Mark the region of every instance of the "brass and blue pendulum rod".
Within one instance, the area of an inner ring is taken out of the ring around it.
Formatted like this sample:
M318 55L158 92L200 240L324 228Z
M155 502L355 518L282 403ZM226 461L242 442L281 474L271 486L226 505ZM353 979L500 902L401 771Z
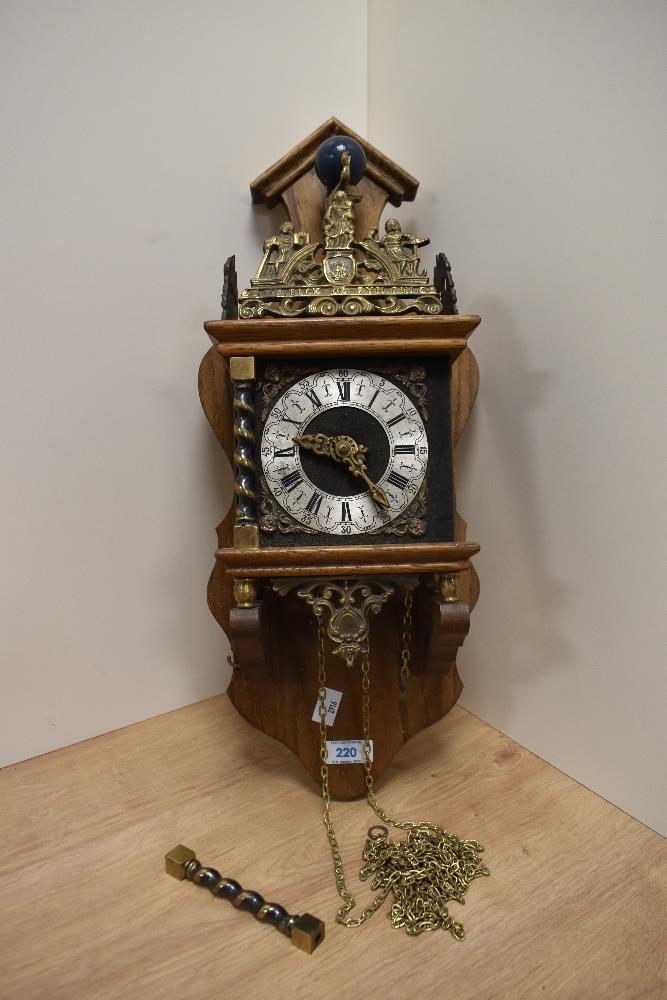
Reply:
M295 946L308 953L312 953L325 937L325 923L308 913L300 915L290 915L285 908L275 903L267 903L260 894L252 890L244 890L236 880L222 876L216 869L202 866L193 851L182 845L178 845L165 855L166 873L180 880L186 879L207 888L216 896L228 900L237 908L252 913L257 920L268 923L290 939Z

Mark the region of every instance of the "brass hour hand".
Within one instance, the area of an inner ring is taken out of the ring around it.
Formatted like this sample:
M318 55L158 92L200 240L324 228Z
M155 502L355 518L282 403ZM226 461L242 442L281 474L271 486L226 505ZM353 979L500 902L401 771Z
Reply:
M341 435L331 436L323 434L295 436L293 440L300 446L317 454L324 455L340 463L345 464L353 475L363 480L368 487L373 500L380 506L389 507L389 501L384 491L371 480L367 473L367 469L364 457L368 451L367 447L359 444L351 437L347 435Z

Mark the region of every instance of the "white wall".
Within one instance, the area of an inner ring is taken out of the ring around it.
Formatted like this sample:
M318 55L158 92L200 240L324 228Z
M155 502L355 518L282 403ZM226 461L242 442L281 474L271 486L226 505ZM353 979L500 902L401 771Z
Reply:
M346 86L329 71L340 59L337 39L327 31L328 13L304 0L281 7L265 0L244 5L205 0L176 3L145 0L93 3L82 0L5 2L0 7L3 237L3 351L0 379L2 459L1 583L0 764L31 756L211 695L227 685L226 641L206 608L205 590L215 547L215 526L226 511L231 493L227 464L202 414L197 395L197 365L209 345L201 323L218 315L223 260L236 251L241 281L247 281L275 218L251 208L247 183L333 112L362 132L366 132L366 12L351 0L337 4L337 14L356 27L346 46Z
M482 369L479 402L459 452L459 506L483 552L476 559L483 591L461 659L465 706L583 783L656 828L667 831L667 795L659 776L665 765L665 449L664 445L665 327L665 4L658 2L519 0L421 0L406 11L398 0L370 0L369 138L421 178L419 199L399 212L411 231L424 232L451 256L461 309L484 317L472 343Z

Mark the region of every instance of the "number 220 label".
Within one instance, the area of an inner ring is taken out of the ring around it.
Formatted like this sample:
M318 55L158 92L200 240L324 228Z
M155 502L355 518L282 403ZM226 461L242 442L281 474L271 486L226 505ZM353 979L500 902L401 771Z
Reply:
M365 764L365 751L363 738L355 740L328 740L326 744L327 750L327 764ZM373 740L369 740L369 751L371 763L373 760Z

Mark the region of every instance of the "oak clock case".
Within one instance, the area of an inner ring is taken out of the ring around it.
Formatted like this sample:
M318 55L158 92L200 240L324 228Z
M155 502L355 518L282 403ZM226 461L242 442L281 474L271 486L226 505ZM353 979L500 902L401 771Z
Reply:
M218 527L218 550L208 589L209 608L229 637L233 670L228 694L235 707L255 728L287 745L316 783L320 780L319 724L314 720L318 698L316 603L325 591L344 592L357 611L364 601L372 701L373 773L378 780L409 738L444 716L458 699L462 686L455 662L480 588L471 560L480 546L466 540L466 523L456 508L453 449L467 422L477 392L478 366L466 342L480 318L459 314L449 264L444 254L437 254L433 280L420 269L418 251L428 240L406 233L398 220L381 216L388 200L395 208L416 196L417 180L336 119L330 119L250 184L253 202L271 207L281 202L290 217L264 245L264 255L249 288L239 294L233 256L225 264L221 319L204 324L212 344L199 369L202 405L235 474L236 502ZM349 657L329 639L325 650L327 687L338 693L338 713L327 735L334 741L361 738L360 654ZM334 135L354 139L365 153L366 171L359 179L343 174L333 191L321 183L314 166L318 147ZM331 798L363 797L366 789L362 764L329 767ZM401 669L406 640L405 595L410 594L409 675Z

